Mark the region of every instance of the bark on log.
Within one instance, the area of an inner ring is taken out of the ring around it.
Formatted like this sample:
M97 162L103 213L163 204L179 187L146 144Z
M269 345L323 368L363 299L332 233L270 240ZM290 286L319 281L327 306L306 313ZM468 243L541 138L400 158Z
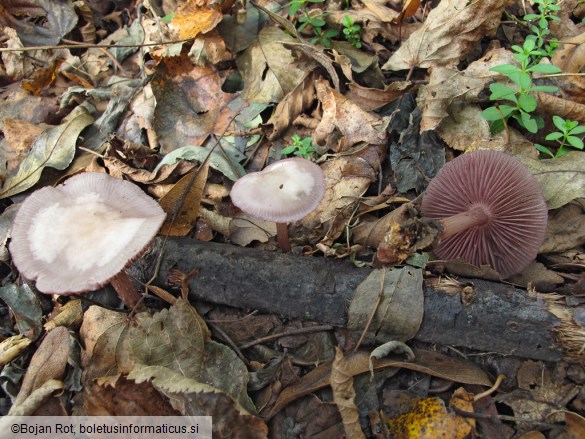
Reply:
M167 289L169 274L174 267L186 274L195 268L198 272L190 281L190 294L192 298L247 309L257 309L267 313L340 326L347 324L347 310L355 289L372 271L368 268L357 268L349 262L317 257L303 257L280 253L265 252L229 245L199 242L191 239L171 238L162 246L163 240L157 240L150 255L142 260L140 270L147 276L153 272L154 256L163 248L163 256L155 284ZM541 297L531 297L525 291L509 285L474 279L469 281L473 284L473 300L468 304L463 304L459 294L450 295L426 283L424 289L424 318L415 339L426 342L549 361L557 361L563 358L562 348L555 343L555 327L559 321L547 309L546 301Z

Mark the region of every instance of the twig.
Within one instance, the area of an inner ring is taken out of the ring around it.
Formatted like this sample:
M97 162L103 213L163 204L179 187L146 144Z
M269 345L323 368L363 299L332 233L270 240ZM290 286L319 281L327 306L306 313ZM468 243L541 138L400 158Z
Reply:
M297 335L307 333L326 331L333 329L333 326L329 325L322 325L318 326L314 326L302 328L294 329L280 333L267 336L263 337L239 346L242 350L268 341L280 338L286 336Z

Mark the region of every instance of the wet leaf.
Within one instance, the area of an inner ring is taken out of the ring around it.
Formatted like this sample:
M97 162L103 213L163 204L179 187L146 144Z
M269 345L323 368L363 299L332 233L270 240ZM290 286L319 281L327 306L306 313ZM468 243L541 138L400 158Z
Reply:
M10 308L15 318L17 326L20 332L33 340L38 338L42 329L42 309L38 298L32 289L25 283L20 287L14 284L9 284L4 286L0 287L0 297Z

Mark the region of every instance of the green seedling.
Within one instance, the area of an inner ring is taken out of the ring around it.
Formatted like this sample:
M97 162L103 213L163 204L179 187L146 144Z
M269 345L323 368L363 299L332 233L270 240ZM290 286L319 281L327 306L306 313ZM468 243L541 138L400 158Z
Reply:
M576 136L585 133L585 126L581 125L576 121L566 120L561 117L555 115L553 118L553 122L559 131L552 132L545 137L545 140L550 141L556 141L559 145L556 153L553 153L550 149L543 145L535 144L536 149L542 153L553 158L558 158L567 154L573 148L583 150L584 146L583 138Z
M312 137L306 137L302 139L296 134L291 137L293 144L286 147L282 149L282 154L286 155L293 154L296 156L308 159L312 158L316 154L316 150L312 143Z
M362 47L361 41L361 37L359 31L361 30L361 26L355 24L355 20L350 17L349 15L345 15L343 19L342 23L344 27L343 29L343 33L347 41L358 50Z

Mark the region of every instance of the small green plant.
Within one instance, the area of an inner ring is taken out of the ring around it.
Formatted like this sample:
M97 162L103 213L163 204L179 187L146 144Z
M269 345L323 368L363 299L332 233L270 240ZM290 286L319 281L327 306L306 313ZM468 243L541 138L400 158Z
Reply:
M361 37L359 31L361 30L361 26L355 24L355 20L348 15L345 15L343 19L342 23L344 27L343 32L347 41L358 50L362 47L361 41Z
M306 137L302 139L296 134L291 137L293 144L286 147L282 149L282 154L286 155L293 154L296 156L301 157L309 159L315 156L316 150L312 143L312 137Z
M543 145L535 144L536 149L542 153L548 155L553 158L561 157L567 154L570 150L572 148L583 150L584 144L582 138L576 136L585 133L585 126L581 125L576 121L566 120L561 117L555 115L553 118L553 122L559 131L552 132L545 137L545 140L550 141L556 141L559 145L555 154L550 149Z
M309 3L322 3L326 0L294 0L288 4L290 5L288 15L291 19L298 12L300 15L298 19L299 26L298 24L297 31L302 32L306 27L310 26L315 36L309 40L313 44L320 44L326 47L331 47L331 39L337 37L339 33L337 29L324 29L326 23L324 19L327 14L325 13L314 13L309 8Z
M515 119L519 125L531 133L535 133L544 126L542 118L534 113L537 103L534 92L553 92L557 90L557 86L533 85L532 78L533 73L552 74L558 73L562 70L555 66L541 62L543 58L552 56L558 44L556 40L548 39L550 33L549 22L558 19L555 14L560 8L554 0L535 0L534 3L538 6L539 14L528 14L523 18L529 23L529 27L533 34L527 36L522 46L512 45L512 50L517 53L513 55L520 65L505 64L493 67L490 70L503 74L512 82L513 86L500 83L490 84L490 100L495 101L495 105L487 108L482 112L482 116L491 123L491 132L498 132L504 129L507 122L510 118Z
M532 73L541 73L548 74L557 73L561 71L558 67L548 64L539 63L535 65L532 61L532 55L541 53L536 47L535 39L526 39L522 47L511 46L515 52L514 57L520 64L520 66L505 64L493 67L490 70L503 74L513 83L513 87L500 83L494 83L490 85L490 100L497 102L495 106L489 107L482 112L482 116L492 123L492 131L497 132L502 130L510 118L517 120L520 125L531 133L536 133L543 125L543 121L539 116L532 114L536 109L538 103L532 93L537 92L553 92L557 90L557 86L539 86L532 83Z

